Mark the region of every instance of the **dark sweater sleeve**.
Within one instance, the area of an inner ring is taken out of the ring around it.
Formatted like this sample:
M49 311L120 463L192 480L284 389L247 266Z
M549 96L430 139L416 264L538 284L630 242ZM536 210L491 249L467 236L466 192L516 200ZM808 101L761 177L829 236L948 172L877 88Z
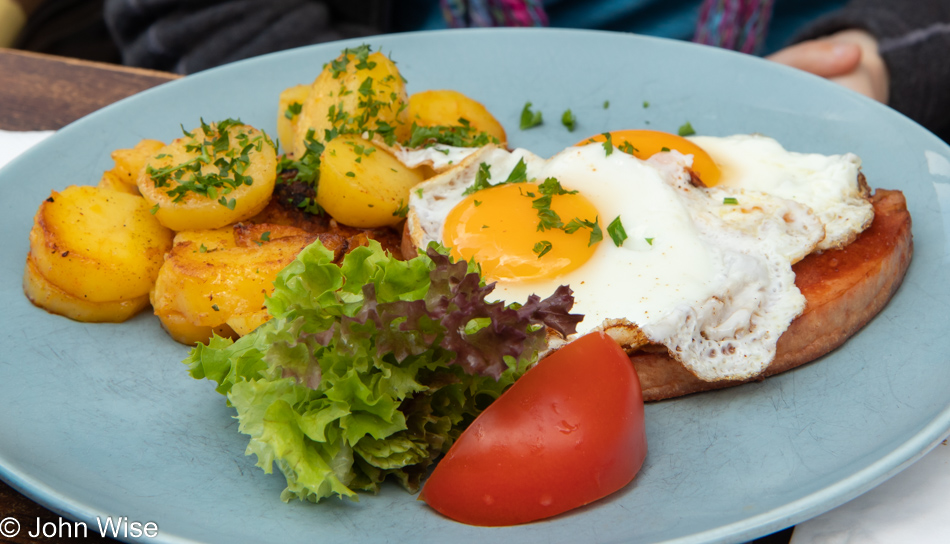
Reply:
M842 9L812 23L797 36L796 41L816 38L849 28L866 30L877 38L881 55L887 66L890 80L889 105L946 139L950 136L950 60L950 0L852 0Z
M344 2L300 0L106 0L104 12L107 25L121 51L124 64L185 74L192 73L232 61L299 46L380 33L385 23L387 2ZM354 4L362 5L357 17L352 17ZM343 4L340 10L333 4Z

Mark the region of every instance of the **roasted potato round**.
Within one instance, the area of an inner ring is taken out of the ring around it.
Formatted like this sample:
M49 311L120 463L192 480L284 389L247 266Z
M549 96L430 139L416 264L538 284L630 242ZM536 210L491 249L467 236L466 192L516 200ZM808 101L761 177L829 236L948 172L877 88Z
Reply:
M93 302L66 292L46 279L38 270L32 257L28 256L24 273L23 284L24 293L33 304L55 314L64 316L77 321L86 322L109 322L118 323L127 320L149 305L149 298L147 294L136 298L118 301L98 302Z
M113 170L109 170L104 172L97 186L97 188L111 190L133 195L140 196L137 186L124 183L119 176L115 174Z
M246 334L269 318L264 305L265 295L273 291L273 282L278 272L293 260L300 251L315 239L300 229L274 226L272 232L283 237L271 239L271 226L254 225L255 231L249 235L249 244L242 246L237 244L231 229L183 232L176 236L174 246L167 255L151 295L151 301L155 313L176 340L192 343L197 340L207 341L212 330L222 330L225 325L237 335Z
M297 125L303 105L306 101L311 91L311 85L297 85L286 89L278 96L277 135L282 149L292 151Z
M433 126L460 126L460 119L465 119L476 132L484 132L497 139L503 147L506 143L506 134L502 126L488 110L480 103L457 91L451 90L431 90L412 94L409 99L409 123L424 127Z
M143 139L132 148L115 150L110 154L115 164L114 168L110 171L115 175L116 179L134 190L134 194L138 194L137 183L140 173L145 167L147 159L158 152L165 144L161 141L150 139Z
M109 302L137 299L149 292L162 265L164 253L171 247L173 234L156 220L143 197L90 186L71 186L60 192L53 191L50 197L40 205L30 235L31 254L39 273L53 284L73 296L92 302Z
M367 131L376 131L386 127L392 128L400 141L408 132L406 107L408 99L404 82L394 63L381 53L369 53L368 45L354 49L348 49L339 57L327 65L311 86L310 92L302 107L293 144L294 156L301 157L306 151L306 138L309 131L313 131L313 139L322 142L332 139L326 137L327 132L362 134Z
M139 191L148 202L161 224L175 231L213 229L250 218L262 210L270 200L276 180L276 152L274 145L264 133L240 122L229 119L210 125L205 124L162 148L148 159L137 183Z
M355 135L344 135L336 138L328 143L321 157L321 172L316 198L317 203L339 222L353 227L372 228L396 224L403 219L411 188L425 179L420 171L408 168L383 149Z

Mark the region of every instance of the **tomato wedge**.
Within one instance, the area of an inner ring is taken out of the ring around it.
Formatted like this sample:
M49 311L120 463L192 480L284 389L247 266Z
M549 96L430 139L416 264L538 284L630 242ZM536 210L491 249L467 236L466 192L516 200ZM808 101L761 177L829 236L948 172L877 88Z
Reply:
M483 526L515 525L546 518L589 503L617 491L631 481L642 465L647 451L642 395L637 374L629 359L616 342L603 333L597 332L583 336L542 360L485 410L459 438L426 481L420 497L441 514L464 523Z

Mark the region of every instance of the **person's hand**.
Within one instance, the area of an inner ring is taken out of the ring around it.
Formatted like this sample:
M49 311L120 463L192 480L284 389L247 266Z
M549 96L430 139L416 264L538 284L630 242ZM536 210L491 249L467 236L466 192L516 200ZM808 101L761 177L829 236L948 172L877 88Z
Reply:
M828 79L870 97L883 103L887 103L889 94L889 76L886 66L878 52L877 40L870 34L861 30L846 30L823 38L799 43L781 50L765 58L803 70Z

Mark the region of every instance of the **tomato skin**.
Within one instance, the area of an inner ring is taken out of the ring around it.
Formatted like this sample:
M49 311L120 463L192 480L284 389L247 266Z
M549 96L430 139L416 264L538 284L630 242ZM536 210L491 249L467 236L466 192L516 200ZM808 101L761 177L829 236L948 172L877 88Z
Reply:
M521 524L556 515L599 499L622 488L631 481L642 465L647 449L641 388L634 366L617 343L600 331L580 338L548 356L527 372L513 386L486 409L458 439L427 480L419 497L448 518L472 525L500 526Z

